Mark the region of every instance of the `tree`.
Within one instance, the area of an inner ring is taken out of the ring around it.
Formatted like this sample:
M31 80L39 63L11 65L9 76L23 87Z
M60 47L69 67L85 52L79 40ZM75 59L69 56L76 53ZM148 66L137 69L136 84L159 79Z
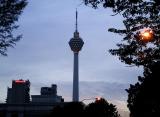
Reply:
M21 39L22 35L16 35L18 36L13 35L13 31L17 29L19 26L15 23L19 20L18 19L26 5L27 5L27 1L25 0L0 0L0 54L5 56L7 55L6 51L7 52L8 47L14 47L15 43Z
M112 49L108 51L113 55L119 56L119 59L126 64L131 65L139 66L143 66L144 70L144 77L139 76L138 78L139 82L134 85L130 85L130 88L127 90L128 94L128 107L131 113L131 117L155 117L156 115L160 115L160 98L158 93L160 88L159 86L158 71L160 64L159 65L160 55L160 0L84 0L86 4L91 4L94 8L98 8L98 5L103 4L104 8L108 8L108 7L112 8L115 15L120 14L124 17L123 23L125 28L123 29L110 28L109 31L115 33L119 34L123 36L122 42L117 44L118 49Z
M90 103L90 104L86 106L85 111L86 111L86 115L90 117L90 116L93 117L120 117L120 115L119 115L117 110L115 106L115 105L108 103L105 99L101 98L100 100L96 100L94 103Z
M139 65L145 66L160 58L160 15L159 17L160 11L160 1L158 0L84 0L85 4L90 4L95 8L97 8L99 4L104 4L102 5L106 8L110 7L113 9L113 13L117 14L121 14L124 18L123 23L125 28L123 29L110 28L109 31L112 32L122 35L123 37L122 43L117 43L118 49L111 49L110 52L113 55L119 56L119 59L127 64L132 65L141 66ZM141 32L143 30L148 30L152 31L152 39L147 41L142 37Z
M151 64L153 65L151 65L146 68L145 67L144 75L143 77L139 77L139 82L134 85L130 85L130 88L127 90L128 94L128 109L129 107L131 117L157 117L157 115L160 115L160 98L159 91L160 87L159 82L159 75L160 63L159 61L157 62Z
M83 105L85 104L81 102L76 102L64 103L64 105L62 106L57 106L53 108L55 109L53 109L51 114L50 117L66 117L64 116L69 117L77 116L82 117L88 117L86 116L91 117L120 117L116 108L115 105L111 104L108 103L105 99L101 98L100 100L96 100L96 101L87 105Z
M113 8L115 5L115 0L83 0L86 5L91 4L93 8L98 8L98 5L100 4L104 5L102 6L106 8L109 7Z
M82 102L71 102L67 103L62 106L58 106L54 107L50 116L51 117L66 117L64 116L69 117L78 116L83 117L84 116L84 112L85 106Z

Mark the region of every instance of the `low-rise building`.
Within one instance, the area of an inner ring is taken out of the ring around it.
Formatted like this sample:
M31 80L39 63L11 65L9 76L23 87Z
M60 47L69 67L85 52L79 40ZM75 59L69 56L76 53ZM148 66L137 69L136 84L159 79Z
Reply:
M58 96L57 93L57 85L56 84L52 84L52 86L50 87L42 87L41 90L41 95L34 95L30 96L32 97L32 103L53 103L58 102L62 102L65 100L61 97L63 96Z

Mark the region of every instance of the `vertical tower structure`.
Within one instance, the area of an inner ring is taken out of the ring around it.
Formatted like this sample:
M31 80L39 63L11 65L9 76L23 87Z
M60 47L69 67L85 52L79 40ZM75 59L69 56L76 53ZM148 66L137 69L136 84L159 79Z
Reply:
M78 13L76 9L76 28L74 33L73 38L70 39L69 44L70 47L74 54L74 58L73 73L73 99L71 99L75 102L78 102L79 100L79 62L78 58L79 52L82 48L84 43L82 39L83 38L80 38L78 30L78 20L77 22L78 18Z

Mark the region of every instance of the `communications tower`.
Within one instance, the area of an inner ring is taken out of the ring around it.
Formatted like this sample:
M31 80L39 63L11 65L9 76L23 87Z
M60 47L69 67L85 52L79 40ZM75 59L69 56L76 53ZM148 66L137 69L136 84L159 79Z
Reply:
M70 47L73 52L74 56L74 60L73 71L73 100L74 102L78 102L79 100L79 65L78 58L79 52L82 48L84 43L82 39L83 38L80 38L78 30L78 23L77 21L78 17L78 13L76 9L76 24L75 28L76 27L73 38L70 39L69 44Z

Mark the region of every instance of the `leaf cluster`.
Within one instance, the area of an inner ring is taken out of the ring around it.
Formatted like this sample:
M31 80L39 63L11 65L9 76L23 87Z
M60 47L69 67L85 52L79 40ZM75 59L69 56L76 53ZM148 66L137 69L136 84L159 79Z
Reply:
M15 42L19 41L22 36L23 35L20 35L14 36L13 31L17 29L19 26L15 23L19 20L18 19L26 5L27 5L27 1L25 0L0 0L0 54L5 56L7 55L6 50L7 52L8 47L12 47L17 43Z
M138 81L135 85L130 85L130 88L126 90L128 93L128 105L127 105L130 111L131 117L158 117L156 116L160 114L160 102L159 87L160 89L159 80L159 76L160 62L158 61L159 62L151 63L153 64L145 68L144 74L143 78L142 76L139 76L138 79L139 83Z
M109 31L115 33L119 34L123 36L123 39L121 43L117 44L118 48L119 49L111 49L110 51L112 55L117 55L121 61L126 63L130 65L133 64L137 66L141 65L145 66L154 61L160 58L160 21L160 15L159 17L160 7L158 1L152 1L154 0L148 1L142 1L140 0L135 3L129 3L129 1L125 3L121 1L121 4L118 5L116 9L113 10L116 12L120 12L124 18L123 23L125 27L124 29L120 29L110 28ZM150 28L153 32L153 36L151 41L147 42L146 42L140 38L142 38L140 35L142 30L146 29L144 28Z
M155 61L160 58L160 1L158 0L84 0L85 4L87 5L89 4L93 6L91 7L98 8L98 5L102 4L106 8L112 8L113 12L115 15L119 14L123 16L124 20L123 19L124 29L120 29L112 28L108 29L109 32L112 32L120 35L124 37L123 38L121 42L117 44L118 49L110 49L109 52L113 55L118 56L121 61L127 64L132 65L141 66L139 65L145 66L153 61ZM146 28L148 28L152 30L153 34L152 40L148 42L147 40L147 42L141 39L141 35L140 37L141 31ZM108 4L112 3L112 5L111 6Z

